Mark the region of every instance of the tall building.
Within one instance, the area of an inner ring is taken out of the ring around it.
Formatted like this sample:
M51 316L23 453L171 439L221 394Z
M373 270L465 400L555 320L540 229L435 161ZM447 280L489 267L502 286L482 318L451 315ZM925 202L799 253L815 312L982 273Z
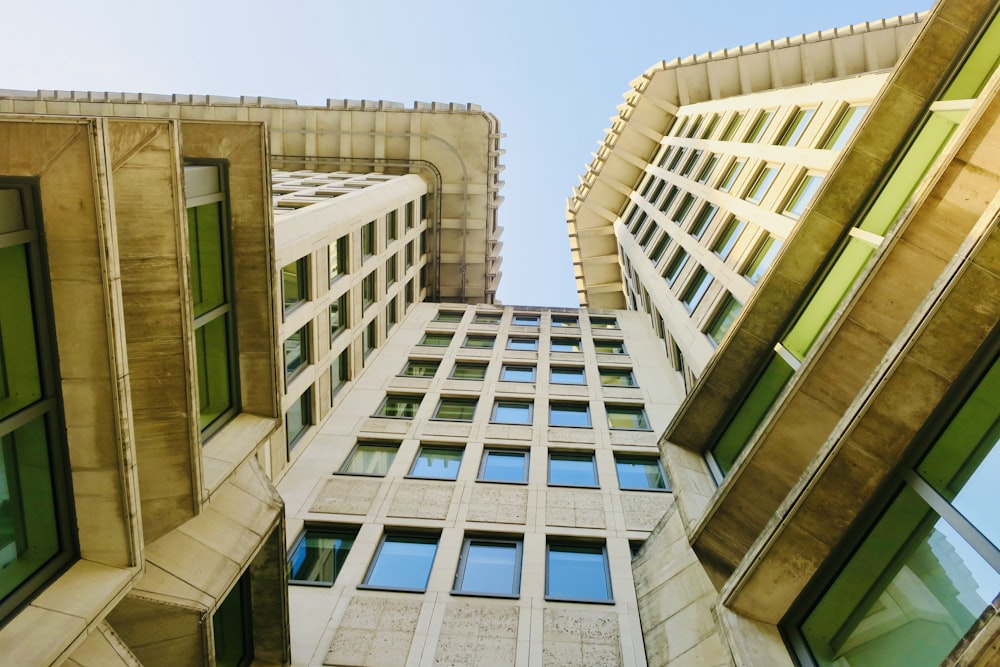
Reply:
M995 515L1000 321L998 4L988 0L942 0L930 12L660 63L638 78L566 210L582 308L499 305L500 126L477 106L335 100L306 107L289 100L52 91L2 91L0 99L0 435L3 453L0 492L0 655L4 664L151 665L990 665L1000 653L1000 538Z

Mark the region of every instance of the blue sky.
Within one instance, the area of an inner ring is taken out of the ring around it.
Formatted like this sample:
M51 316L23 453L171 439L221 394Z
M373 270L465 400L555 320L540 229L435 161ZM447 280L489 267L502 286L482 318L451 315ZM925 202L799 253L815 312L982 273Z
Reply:
M167 2L34 0L5 7L5 37L0 43L0 87L274 96L292 98L304 104L322 104L329 97L478 103L501 119L505 200L498 214L503 233L503 273L499 296L505 304L577 306L565 224L565 201L604 134L630 80L658 61L925 10L930 0L843 0L823 3L806 0L718 0L714 3L666 1L520 0L492 3L451 0L319 1L286 2L183 0Z

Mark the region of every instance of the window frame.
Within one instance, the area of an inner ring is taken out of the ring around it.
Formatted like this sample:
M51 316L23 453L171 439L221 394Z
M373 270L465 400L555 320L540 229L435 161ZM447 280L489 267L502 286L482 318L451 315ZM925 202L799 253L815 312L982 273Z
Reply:
M550 383L553 384L577 386L587 386L586 375L586 369L582 366L570 366L552 365L550 368ZM573 373L572 377L578 378L580 381L565 381L556 379L557 372L566 377L570 377L570 373Z
M509 336L507 341L506 350L517 351L538 352L539 338L537 337L523 336ZM512 345L517 345L526 344L529 340L531 343L531 347L512 347Z
M284 363L284 378L286 387L307 368L312 364L311 343L311 327L312 321L306 323L287 337L282 343L282 347ZM298 363L294 365L290 370L289 365L289 343L293 341L299 335L299 348Z
M541 320L540 315L528 313L513 313L511 324L515 326L540 326Z
M491 447L484 447L480 462L480 466L477 475L477 481L482 482L510 484L527 484L529 480L530 464L530 450L522 449L514 449ZM501 456L505 456L522 455L522 476L520 480L510 480L488 479L485 476L490 454L497 454Z
M499 380L506 382L535 382L537 378L537 366L533 365L509 364L503 364L502 366ZM512 379L504 376L509 369L513 371L520 370L526 370L530 368L531 374L531 379L526 380L522 379Z
M295 554L306 542L311 535L336 539L349 539L350 543L343 557L344 562L349 557L358 533L357 529L353 529L330 524L324 524L306 523L286 553L286 559L289 585L329 588L334 585L343 567L343 561L337 566L335 561L333 575L329 582L325 579L300 579L295 577L296 568L292 565L292 560ZM336 551L333 556L336 562Z
M432 535L427 533L403 531L388 529L382 535L364 576L357 588L362 589L425 593L434 566L440 541L440 535ZM426 544L433 544L434 548L427 566L422 586L394 586L370 582L376 571L380 559L385 551L387 542Z
M518 599L520 595L520 589L523 555L523 540L498 536L467 536L464 540L457 567L452 589L450 593L454 595L514 599ZM514 564L511 581L511 591L506 593L466 590L463 586L470 560L470 552L474 544L503 546L513 548Z
M608 330L620 330L620 327L617 321L617 318L611 317L592 317L590 319L590 325L591 329ZM602 326L605 324L610 322L611 326Z
M554 450L550 449L548 453L546 479L546 485L553 487L582 488L600 488L600 482L596 459L596 452L592 450L586 451ZM553 464L554 457L560 461L571 461L582 462L589 460L591 467L591 483L573 483L565 481L553 481Z
M554 328L575 328L579 327L579 320L578 316L556 314L552 314L551 317L551 326Z
M476 312L473 318L473 323L477 324L498 325L502 318L502 313L496 313Z
M392 419L403 419L412 420L418 411L422 403L423 395L399 393L390 393L385 396L381 402L373 417ZM385 410L391 401L407 401L411 405L413 414L409 416L393 415L385 414Z
M496 398L491 409L490 424L533 426L534 408L534 402L530 400ZM497 415L498 411L505 409L512 409L515 407L520 408L526 408L526 421L502 421L498 420Z
M418 345L429 347L446 348L450 346L454 338L454 332L425 332ZM447 336L447 343L441 344L445 339ZM439 342L427 342L430 341L436 341L441 341Z
M469 349L493 349L495 345L496 339L496 335L470 333L466 335L462 347Z
M419 448L412 462L408 473L406 477L412 479L424 479L453 481L457 479L460 473L464 455L464 448L459 446L454 446L434 444L426 444L422 443ZM422 474L415 472L426 449L441 452L458 453L457 461L458 465L453 476Z
M655 456L644 456L640 454L636 454L623 452L615 452L614 457L616 476L620 490L625 491L640 491L649 492L668 493L672 492L670 484L661 460ZM662 487L640 486L624 486L622 480L621 471L619 467L620 462L631 465L643 464L644 465L656 465L659 471Z
M594 339L595 352L598 354L608 354L621 356L623 355L627 355L628 353L623 340L615 339ZM600 349L603 347L614 348L614 350L609 351Z
M550 340L550 352L575 353L582 353L582 340L578 337L552 337ZM570 349L562 349L564 347Z
M622 404L610 403L612 404L605 404L605 410L609 430L644 431L653 431L652 427L644 405ZM627 414L639 417L642 425L638 426L615 426L612 422L612 415L625 415Z
M386 477L391 468L399 452L400 443L396 441L358 440L335 474L366 477ZM349 470L359 452L365 447L377 447L387 450L394 450L385 467L385 471L380 473L376 472L354 472Z
M401 377L431 378L435 376L440 367L440 360L436 359L408 359L401 370L396 376ZM417 368L422 366L427 368L433 365L433 370L428 374L416 374L407 372L413 368Z
M309 386L305 390L289 407L285 412L285 430L288 456L292 452L299 443L304 435L314 423L314 412L312 403L313 387ZM289 415L296 406L300 409L301 417L301 428L293 434L292 431L293 424Z
M616 387L635 388L639 386L636 379L632 368L623 368L599 367L598 369L601 387ZM630 379L630 383L626 384L608 383L604 381L606 374L614 375L618 377L626 377Z
M338 238L332 243L328 245L328 258L329 284L332 285L340 278L349 273L348 250L348 236L345 235Z
M565 540L551 540L546 542L545 577L545 601L568 602L615 605L606 543L602 542L599 546L591 544ZM600 556L602 560L607 594L606 598L587 598L555 593L551 590L551 572L552 568L551 555L554 549L559 551L583 553L590 552Z
M485 379L485 376L488 370L488 364L484 363L459 360L455 362L449 375L449 379L462 380L481 381ZM460 367L469 369L474 368L482 370L482 374L478 377L463 377L456 374Z
M478 398L455 396L441 396L438 401L431 418L434 421L443 421L463 423L470 423L474 421L478 405ZM443 417L439 416L443 407L448 406L472 406L472 413L468 418L448 417Z
M330 344L342 333L349 328L348 323L349 295L349 291L336 298L331 300L328 307L328 311L330 332ZM339 322L338 326L334 329L333 316L335 306Z
M593 425L589 402L553 401L549 404L548 426L559 428L592 428ZM568 411L567 414L584 414L587 422L585 425L575 424L559 424L553 423L553 415L554 411ZM582 407L582 411L575 409Z
M283 315L288 315L306 303L310 300L308 274L309 276L309 255L299 258L283 266L281 270L282 278L282 291ZM289 301L288 293L285 288L289 280L289 267L295 267L294 280L295 285L301 297L294 301ZM190 209L199 207L188 207Z

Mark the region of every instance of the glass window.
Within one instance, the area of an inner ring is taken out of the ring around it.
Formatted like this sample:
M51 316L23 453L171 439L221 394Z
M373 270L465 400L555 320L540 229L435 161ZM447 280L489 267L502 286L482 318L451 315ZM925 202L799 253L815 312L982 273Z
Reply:
M286 426L286 434L288 449L290 453L311 424L312 418L312 388L310 387L297 399L291 405L288 409L285 416Z
M717 189L721 192L727 192L731 189L744 165L744 160L738 159L732 162L717 186Z
M727 223L723 230L713 243L712 248L713 252L721 258L726 259L729 255L746 225L745 221L732 217Z
M473 322L479 324L499 324L501 317L501 313L490 313L476 312Z
M550 381L555 384L573 384L582 385L586 384L585 375L585 371L583 367L552 367L550 370Z
M398 451L398 443L359 442L350 456L339 471L342 474L378 476L385 476L388 472L391 465Z
M362 279L362 303L363 309L367 308L373 304L375 300L376 290L376 271L373 270Z
M550 451L549 458L548 485L598 487L596 466L593 453L554 452Z
M643 407L639 406L611 405L607 405L606 408L609 428L615 429L651 430Z
M612 318L608 318L590 317L590 324L592 329L619 329L616 319Z
M589 405L585 403L552 403L550 406L550 413L549 426L590 427L591 423L589 409Z
M527 451L500 449L485 449L479 474L479 481L523 483L528 482L528 465L529 455Z
M414 215L414 202L408 202L405 206L404 211L405 229L408 230L413 229L415 216ZM423 213L426 202L426 195L421 196L421 209Z
M454 379L479 380L484 379L487 369L487 364L463 362L456 362L450 377Z
M766 239L761 243L754 254L753 258L744 270L743 275L751 282L755 284L761 279L773 262L782 246L782 241L772 236L768 235Z
M431 377L436 374L440 362L435 360L408 360L400 374L401 376L416 377Z
M768 165L759 172L748 191L745 197L746 200L755 203L759 203L763 198L776 177L778 170L778 166Z
M250 608L250 573L248 569L240 578L218 607L212 618L214 641L215 664L221 667L244 665L249 664L253 656L253 633Z
M580 352L582 351L580 339L576 338L553 338L551 341L551 351L556 352Z
M678 187L672 186L659 207L660 212L665 213L667 212L673 203L676 197L680 191Z
M525 424L530 425L532 421L533 404L529 402L511 401L497 400L494 405L491 421L494 423L505 424Z
M655 265L662 257L669 246L671 241L670 237L665 234L660 237L649 256L652 264Z
M457 478L463 454L463 449L451 447L421 446L409 473L413 477L455 480Z
M745 116L745 113L737 112L730 119L721 137L720 141L730 141L735 135Z
M404 293L405 297L405 307L407 308L414 303L414 283L412 280L405 285Z
M538 326L540 323L540 316L527 314L514 314L512 324L516 325L531 326Z
M510 350L533 351L537 351L538 347L538 338L512 337L508 339L507 349Z
M655 457L649 457L622 455L615 455L615 461L620 490L670 490L666 481L666 477L659 459Z
M855 106L846 108L839 117L821 147L828 150L839 150L843 148L856 131L868 108L867 106Z
M689 234L697 239L701 239L706 229L713 219L718 209L715 205L707 203L702 207L691 226Z
M703 267L699 267L688 284L683 293L681 299L690 312L695 310L712 282L713 278Z
M551 322L552 327L558 328L561 327L578 327L579 323L578 318L574 316L552 315Z
M426 346L445 347L449 346L454 335L450 333L436 333L430 332L425 334L420 344Z
M658 225L653 221L649 226L647 230L639 241L639 245L644 249L649 245L654 234L658 229Z
M611 340L595 340L594 343L596 352L600 354L626 354L623 341Z
M386 233L386 238L388 242L397 240L399 235L397 211L390 211L385 215Z
M789 121L777 143L778 145L787 146L794 146L798 141L804 132L816 109L799 109Z
M439 420L464 421L472 421L474 417L477 402L476 399L472 399L449 397L442 397L435 411L433 418Z
M667 283L672 285L680 274L687 262L689 258L688 252L679 248L664 270L663 276Z
M421 396L401 395L389 395L384 399L375 416L398 418L413 419L421 401Z
M731 295L728 295L713 319L706 333L717 346L725 336L741 310L742 304Z
M355 534L330 528L306 527L298 537L292 547L287 558L290 583L318 585L332 585L340 573L354 543Z
M470 334L465 339L464 347L469 348L492 349L495 342L495 336L475 335Z
M406 245L404 251L404 262L405 270L409 271L408 270L413 267L414 263L415 247L414 242L411 242Z
M362 346L363 356L366 357L375 350L378 344L377 332L378 321L373 319L366 325L362 331Z
M361 232L362 254L364 260L374 255L376 248L376 238L375 221L371 221L363 226Z
M521 551L521 542L517 540L504 540L467 538L464 543L455 579L453 593L502 596L515 596L519 595Z
M823 181L823 176L814 174L805 174L800 179L783 211L783 214L797 219L804 213L806 208L811 202Z
M331 399L350 378L349 355L349 349L345 349L340 354L336 356L331 364L330 370L331 376Z
M286 383L296 375L310 363L310 325L306 324L287 338L283 343Z
M397 534L388 534L383 537L363 582L364 587L421 592L425 590L435 555L438 541L436 537Z
M398 278L398 272L397 270L398 266L397 255L393 255L387 260L385 265L386 283L387 285L391 285L397 282Z
M747 135L744 143L758 143L766 131L769 124L773 116L773 111L764 111L758 116Z
M534 382L536 377L536 366L505 365L502 367L500 379L503 381L524 382Z
M701 138L706 139L711 137L717 127L719 122L720 116L719 114L712 114L702 133Z
M696 201L696 197L688 192L683 198L671 217L672 221L680 225L690 211Z
M719 155L711 154L697 175L697 182L702 184L707 182L711 176L719 160Z
M286 314L308 300L308 258L304 257L283 267L282 272L282 277L284 308ZM199 212L204 206L189 210L189 227L202 224L200 218L205 216ZM200 279L202 275L192 261L192 279L194 279L197 272ZM196 238L191 240L193 244L202 242L201 238L196 233ZM192 248L192 252L198 252L197 248ZM192 222L193 214L197 219Z
M607 368L600 368L599 371L602 386L609 386L632 387L638 386L633 373L631 369Z
M611 585L606 551L603 546L586 546L571 544L557 544L549 543L547 547L546 578L546 598L550 599L583 602L612 602Z
M344 235L328 246L329 272L330 285L334 282L336 278L347 273L347 244L348 238Z
M385 319L386 323L386 335L398 321L398 297L393 297L386 306L386 315Z
M687 149L682 147L677 149L672 160L671 160L667 169L670 171L674 171L679 163L683 158L687 150Z
M463 311L439 310L433 321L458 323L463 319L464 313Z
M347 312L348 295L345 293L330 303L329 309L330 327L330 339L331 343L347 326Z
M702 155L702 150L695 150L689 157L681 170L680 174L683 176L688 176L693 170L695 165Z

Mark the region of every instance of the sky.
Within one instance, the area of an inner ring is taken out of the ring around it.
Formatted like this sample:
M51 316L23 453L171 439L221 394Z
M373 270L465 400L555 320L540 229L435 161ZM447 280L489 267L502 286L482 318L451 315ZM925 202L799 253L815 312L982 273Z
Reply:
M159 2L128 0L36 0L8 3L4 10L5 34L0 43L0 88L84 90L289 97L303 104L324 104L327 98L376 99L399 101L473 102L497 116L505 135L499 224L504 228L499 299L509 305L578 306L565 223L565 204L602 138L630 81L656 62L929 9L931 0L757 0L676 1L515 0L493 3L458 0L300 0L293 2L186 0Z

